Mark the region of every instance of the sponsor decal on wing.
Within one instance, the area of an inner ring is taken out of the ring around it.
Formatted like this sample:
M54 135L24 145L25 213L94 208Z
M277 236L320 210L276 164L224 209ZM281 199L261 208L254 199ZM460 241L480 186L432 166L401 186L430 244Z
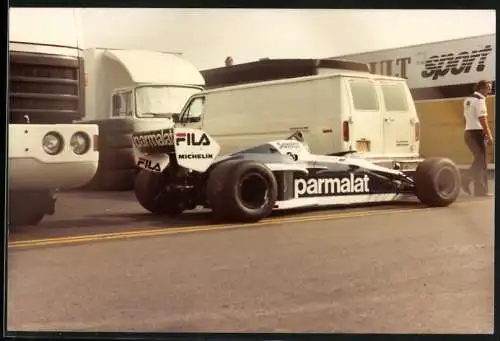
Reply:
M160 147L173 146L173 136L172 129L162 129L160 130L147 132L145 133L134 133L132 137L133 143L136 148L149 148Z
M297 161L304 159L309 153L307 149L303 143L299 141L295 140L283 140L271 142L275 147L281 154L289 156L292 160Z
M177 128L174 130L175 152L177 161L180 166L200 172L204 172L212 163L217 156L220 150L220 147L214 139L204 132L200 130L185 128Z
M169 163L169 159L168 155L164 154L157 154L155 155L138 155L136 163L137 167L156 173L161 173L165 170Z

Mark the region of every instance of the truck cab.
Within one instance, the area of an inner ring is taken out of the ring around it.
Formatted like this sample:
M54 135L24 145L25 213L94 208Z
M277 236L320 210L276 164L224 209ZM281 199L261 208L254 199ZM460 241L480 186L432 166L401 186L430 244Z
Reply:
M98 172L87 188L98 190L129 190L133 188L137 169L134 162L131 136L133 132L147 130L174 125L174 118L178 116L186 102L191 96L203 90L205 82L198 69L178 53L147 50L103 48L95 47L84 50L86 82L85 101L85 122L98 124L100 133L99 143L100 151L100 160Z
M9 230L24 225L37 225L47 214L53 214L56 208L56 191L79 188L91 180L97 171L99 155L97 140L99 132L97 124L74 124L73 121L81 119L84 114L84 62L78 44L78 32L73 32L69 29L74 26L74 13L72 8L59 13L58 20L54 20L52 13L27 9L11 8L9 26L9 129L8 157L9 181Z
M138 85L120 88L113 90L111 98L111 108L110 119L118 118L134 120L134 127L144 129L149 125L154 125L160 123L165 127L165 120L174 121L179 115L187 100L192 95L200 92L203 88L200 86L187 86L171 84L146 84Z
M85 120L103 120L114 119L130 121L131 125L160 122L163 124L172 119L172 115L179 114L188 98L203 89L205 82L203 77L198 70L178 53L146 50L98 48L89 48L84 51L86 81Z

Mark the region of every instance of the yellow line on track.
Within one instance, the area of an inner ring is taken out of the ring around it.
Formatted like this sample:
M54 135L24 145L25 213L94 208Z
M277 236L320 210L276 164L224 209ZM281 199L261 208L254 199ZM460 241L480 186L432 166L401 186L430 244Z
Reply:
M179 227L166 227L135 231L117 232L94 234L89 235L39 239L20 241L15 241L8 244L8 249L38 246L57 245L71 244L94 241L105 240L111 240L131 238L160 236L208 231L217 231L248 227L258 228L256 227L275 225L318 221L360 217L396 213L406 213L420 211L437 210L434 208L402 208L400 209L385 209L340 213L295 217L282 217L265 219L257 223L231 224L206 225ZM455 203L454 206L460 206L467 204L482 202L487 200L475 200L463 203Z

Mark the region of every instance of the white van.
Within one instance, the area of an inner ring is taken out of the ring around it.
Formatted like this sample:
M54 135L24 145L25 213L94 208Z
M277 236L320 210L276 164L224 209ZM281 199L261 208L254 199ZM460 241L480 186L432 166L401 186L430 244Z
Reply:
M394 160L414 160L419 158L419 121L411 94L405 80L401 78L376 75L365 72L334 70L328 70L322 74L224 87L200 92L192 96L186 103L176 125L200 129L208 132L221 144L221 154L232 152L271 140L284 138L296 131L301 131L312 152L322 154L328 154L349 151L358 151L361 156L383 163Z

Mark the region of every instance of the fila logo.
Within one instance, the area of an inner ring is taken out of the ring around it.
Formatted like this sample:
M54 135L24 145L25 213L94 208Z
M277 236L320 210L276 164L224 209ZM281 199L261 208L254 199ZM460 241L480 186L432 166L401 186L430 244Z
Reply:
M161 172L161 169L159 163L152 164L154 163L150 160L145 158L140 157L138 160L137 165L138 167L150 170L156 172Z
M472 70L479 72L483 72L486 67L485 63L486 60L493 50L491 45L486 45L482 50L475 50L471 52L465 51L456 54L452 53L442 54L441 56L435 55L429 58L424 62L425 68L421 73L422 78L431 78L432 80L436 80L440 77L445 77L449 72L452 75L459 75L463 73L468 73ZM473 69L474 63L477 61L475 69Z
M366 174L364 177L356 177L351 173L350 175L340 178L308 178L310 179L299 178L294 180L294 192L295 198L321 196L331 196L341 194L348 194L369 193L369 178Z
M181 142L185 142L188 146L206 146L210 145L210 141L207 135L204 133L201 134L201 137L197 138L196 133L176 133L175 135L176 143L177 147Z

